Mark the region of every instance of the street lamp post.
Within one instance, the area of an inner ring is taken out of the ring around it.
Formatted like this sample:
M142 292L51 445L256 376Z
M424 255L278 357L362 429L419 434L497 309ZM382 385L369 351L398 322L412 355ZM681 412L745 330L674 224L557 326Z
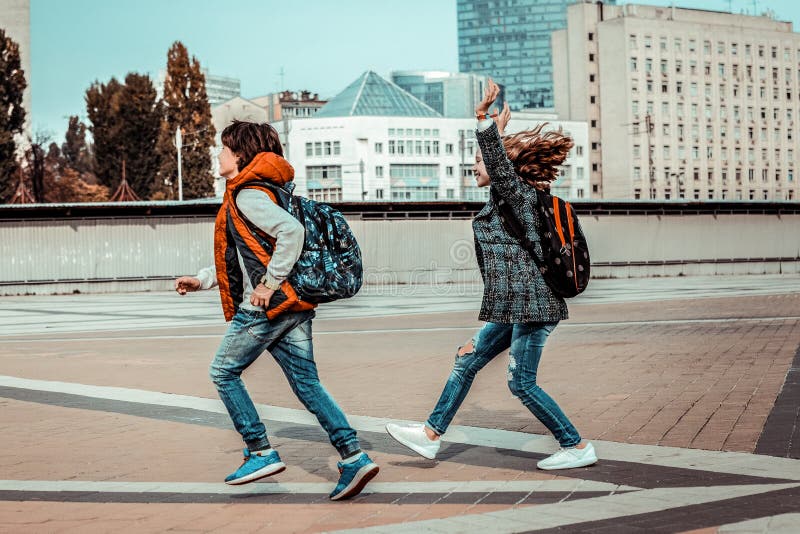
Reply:
M175 138L175 143L177 151L177 160L178 182L178 189L179 201L183 201L182 180L182 133L180 127L176 127Z
M360 158L358 165L359 171L341 171L344 173L349 173L360 172L360 181L361 193L360 197L362 201L366 200L367 192L365 189L365 164L363 158ZM349 167L354 166L357 164L346 164L341 167Z

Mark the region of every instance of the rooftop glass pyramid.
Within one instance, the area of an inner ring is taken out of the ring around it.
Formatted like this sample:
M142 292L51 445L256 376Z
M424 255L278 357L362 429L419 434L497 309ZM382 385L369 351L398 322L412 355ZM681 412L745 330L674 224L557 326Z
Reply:
M319 117L366 116L386 116L441 117L439 113L426 104L398 86L384 79L372 71L367 71L320 109L314 116Z

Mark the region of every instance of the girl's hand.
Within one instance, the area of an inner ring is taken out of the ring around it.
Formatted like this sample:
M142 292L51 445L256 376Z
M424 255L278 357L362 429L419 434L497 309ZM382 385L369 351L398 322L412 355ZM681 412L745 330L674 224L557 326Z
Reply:
M475 109L476 115L487 114L491 105L498 97L500 90L499 86L490 77L484 91L484 97L478 104Z
M501 136L503 135L506 127L511 118L511 114L510 109L507 102L505 102L502 110L498 116L493 118L497 126L499 132Z

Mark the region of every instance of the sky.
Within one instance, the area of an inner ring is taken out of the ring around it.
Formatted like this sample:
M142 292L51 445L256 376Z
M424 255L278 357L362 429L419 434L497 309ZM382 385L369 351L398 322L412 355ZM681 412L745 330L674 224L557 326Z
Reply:
M106 82L114 75L120 80L130 71L145 73L157 80L159 71L165 69L167 50L175 40L180 40L211 74L240 78L242 96L250 98L285 89L318 92L323 99L332 98L367 69L386 77L393 70L458 70L456 0L304 0L296 2L269 0L57 0L31 0L31 58L32 124L34 132L46 132L60 144L70 114L85 117L84 92L95 81ZM756 11L774 10L778 19L792 21L796 30L800 28L800 3L796 0L757 0ZM676 6L727 11L730 5L734 12L754 12L754 0L686 0L674 2ZM669 0L640 0L626 3L670 5Z

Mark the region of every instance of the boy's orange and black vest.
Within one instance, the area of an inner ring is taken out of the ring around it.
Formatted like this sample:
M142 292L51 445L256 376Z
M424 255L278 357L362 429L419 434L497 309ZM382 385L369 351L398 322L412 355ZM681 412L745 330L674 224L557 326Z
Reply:
M263 152L257 155L248 166L235 177L227 181L223 202L216 218L214 240L215 262L222 306L226 321L232 319L243 299L243 277L248 276L252 287L256 287L265 273L274 249L275 241L273 237L264 235L241 215L235 204L235 196L243 187L261 190L277 203L274 193L258 182L268 181L280 187L293 180L294 170L286 160L276 154ZM266 316L271 320L282 313L289 311L293 312L313 309L315 305L299 299L295 291L288 281L284 281L272 297ZM240 253L247 272L243 273L238 258Z

